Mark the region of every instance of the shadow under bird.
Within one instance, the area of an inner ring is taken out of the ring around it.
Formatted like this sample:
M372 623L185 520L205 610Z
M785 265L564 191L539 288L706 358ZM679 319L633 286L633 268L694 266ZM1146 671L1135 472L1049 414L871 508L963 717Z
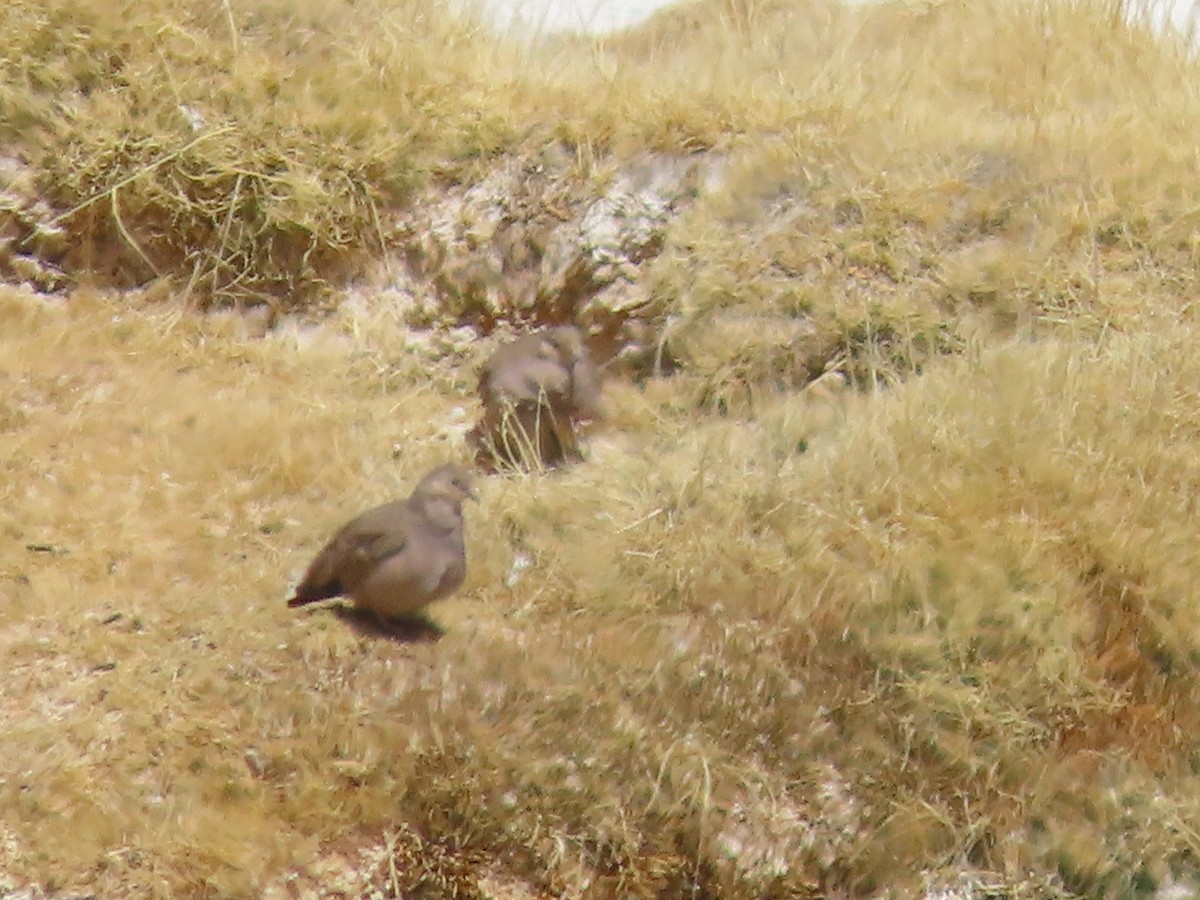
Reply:
M462 466L452 463L435 468L422 479L408 498L382 505L363 513L343 526L313 560L287 606L296 607L340 596L350 597L357 608L375 613L382 619L411 618L429 604L450 595L462 585L466 574L463 503L474 496L472 475Z
M515 465L532 464L553 465L580 457L577 423L600 416L600 376L577 327L568 325L548 328L519 338L499 348L481 369L479 389L485 415L470 437L480 455L490 452L499 460Z

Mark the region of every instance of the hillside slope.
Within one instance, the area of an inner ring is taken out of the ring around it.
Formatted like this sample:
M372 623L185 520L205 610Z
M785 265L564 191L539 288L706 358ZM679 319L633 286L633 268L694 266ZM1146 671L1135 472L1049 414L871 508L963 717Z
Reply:
M1115 896L1198 889L1200 556L1191 521L1200 486L1200 364L1195 353L1197 63L1103 6L1079 2L882 5L852 9L797 2L707 2L660 14L629 34L508 47L420 2L141 3L17 0L0 10L0 114L1 177L0 492L3 687L0 691L0 894L118 897ZM467 514L470 569L464 591L433 608L441 640L398 643L329 608L289 612L283 597L311 555L351 513L406 492L429 466L464 455L478 361L511 326L563 318L583 321L612 365L588 461L556 473L487 477Z

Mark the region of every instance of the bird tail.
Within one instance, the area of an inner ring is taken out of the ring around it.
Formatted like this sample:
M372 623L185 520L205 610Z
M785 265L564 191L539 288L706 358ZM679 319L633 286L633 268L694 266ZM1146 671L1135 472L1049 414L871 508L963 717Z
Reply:
M342 585L336 580L329 583L314 585L306 581L300 584L295 590L294 594L287 602L288 608L295 608L341 595L343 591Z

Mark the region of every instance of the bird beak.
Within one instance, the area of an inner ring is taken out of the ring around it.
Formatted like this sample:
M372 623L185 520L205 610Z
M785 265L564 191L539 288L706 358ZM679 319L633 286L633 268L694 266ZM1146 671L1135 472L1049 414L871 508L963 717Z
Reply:
M466 497L471 500L478 502L479 497L477 492L473 488L469 488L466 493Z

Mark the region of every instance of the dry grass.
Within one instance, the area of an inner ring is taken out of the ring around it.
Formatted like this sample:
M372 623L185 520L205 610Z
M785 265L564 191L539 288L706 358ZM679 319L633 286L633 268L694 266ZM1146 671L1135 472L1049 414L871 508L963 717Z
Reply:
M60 207L102 198L69 217L80 272L128 283L143 262L177 279L146 296L81 289L55 301L0 287L0 585L0 653L6 675L0 697L0 892L24 883L109 897L471 896L792 896L984 889L1013 896L1134 896L1200 881L1199 549L1191 522L1200 488L1200 364L1195 317L1196 64L1094 4L936 4L839 10L798 3L709 3L604 42L493 48L422 3L143 3L17 2L0 11L0 140L25 154ZM256 339L239 316L189 311L200 281L231 298L305 290L376 247L377 213L435 171L468 177L479 157L551 133L588 155L707 147L728 156L725 186L696 202L649 273L680 374L607 388L610 416L584 463L554 474L487 478L467 524L471 569L464 591L432 611L448 633L438 642L403 644L360 633L327 608L292 614L283 596L310 555L349 514L405 491L428 466L464 455L475 360L415 344L392 316L340 308L316 332L286 328ZM864 391L799 390L816 360L840 365ZM194 134L179 109L203 98L206 129Z
M380 216L437 164L491 152L506 140L506 110L499 87L489 85L478 65L485 47L472 30L450 20L438 4L422 2L204 2L94 3L87 0L17 0L0 11L0 30L13 37L0 52L0 137L33 164L44 192L61 209L61 222L75 239L67 267L124 286L170 275L186 293L218 300L265 300L281 306L309 300L328 282L342 279L384 242Z
M818 15L796 3L702 6L727 13L720 27L699 24L696 44L637 36L634 46L656 66L693 70L702 54L728 65L713 76L732 94L751 92L757 112L773 123L724 142L730 159L724 189L704 199L672 233L670 245L650 276L665 313L674 320L673 350L701 380L701 398L737 406L748 382L801 383L813 374L811 363L842 356L859 381L884 381L919 367L930 354L959 350L977 334L1065 331L1074 334L1145 328L1149 319L1174 319L1195 295L1197 186L1187 173L1196 161L1189 135L1200 122L1194 63L1180 48L1130 27L1099 4L896 4ZM743 23L730 9L767 18ZM760 73L749 84L734 68Z

